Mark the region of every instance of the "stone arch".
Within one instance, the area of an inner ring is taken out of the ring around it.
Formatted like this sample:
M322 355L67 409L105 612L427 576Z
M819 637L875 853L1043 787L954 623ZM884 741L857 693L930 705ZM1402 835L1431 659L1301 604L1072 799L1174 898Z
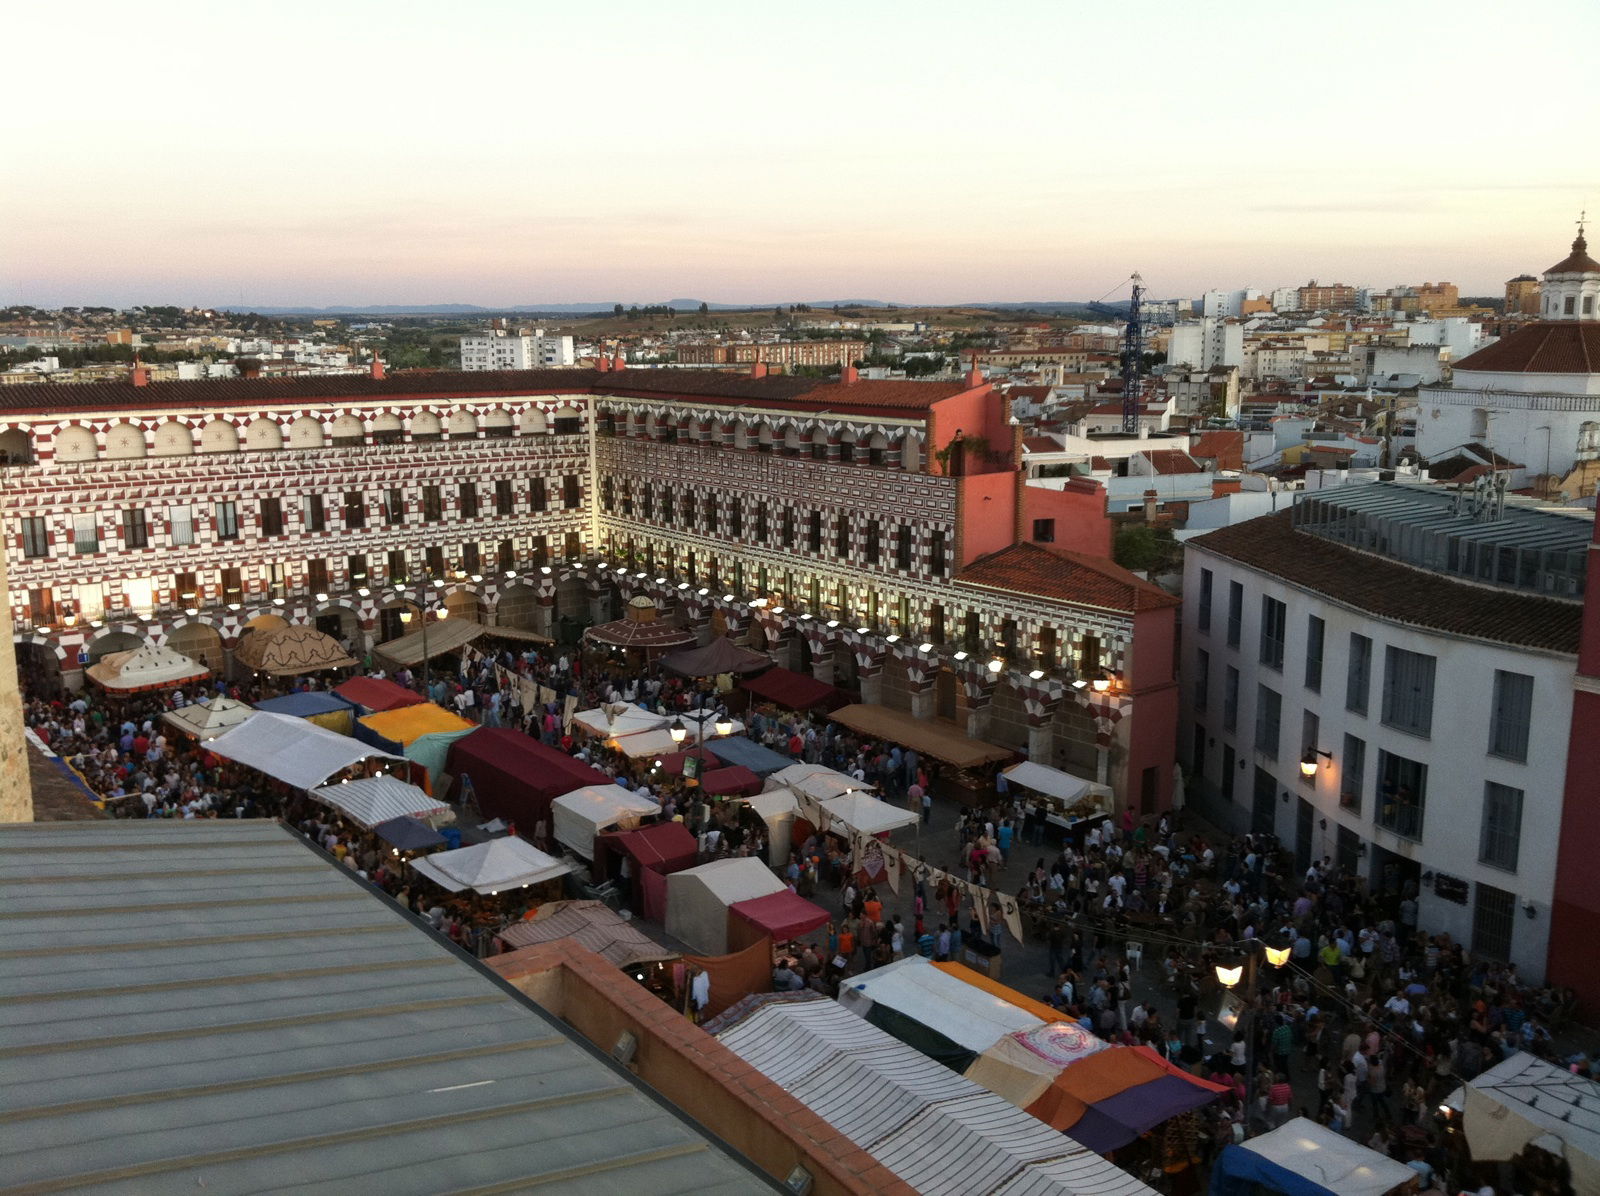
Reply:
M246 451L275 451L282 448L283 442L282 430L275 421L262 417L254 420L247 426L243 446Z
M211 421L205 425L201 432L199 450L203 453L229 453L238 451L239 443L238 429L230 422L219 418Z
M19 428L12 428L0 433L0 465L30 464L34 461L32 440L27 431Z
M137 628L124 625L106 627L85 645L90 664L95 663L110 654L134 650L144 645L147 641Z
M546 434L549 430L549 422L545 413L535 406L530 406L521 416L519 427L520 433L525 436Z
M321 422L316 416L304 416L297 419L290 425L287 443L291 449L314 449L323 448L325 441L324 430Z
M94 434L87 428L77 425L67 425L57 430L54 436L54 456L56 461L69 462L94 460L98 455L98 446Z
M923 466L922 454L923 442L921 435L905 434L900 450L901 458L901 467L908 472L920 472Z
M450 413L447 426L452 439L475 439L479 422L472 411L462 408L458 408Z
M442 437L442 424L437 414L427 411L420 411L413 414L410 420L410 432L413 441L436 441Z
M420 629L420 624L416 621L422 610L421 606L407 595L400 593L389 598L377 611L377 642L386 643Z
M497 625L525 629L536 629L538 605L537 591L532 584L518 582L506 586L502 590L495 608Z
M167 636L166 644L178 652L204 664L216 673L224 668L223 638L217 629L199 620L190 620L176 626Z
M360 417L347 413L336 418L329 427L329 443L335 447L354 447L365 443L365 426Z
M44 697L59 697L63 691L62 670L66 660L65 649L39 635L14 634L13 639L15 657L19 680L29 694Z
M734 423L734 429L732 443L734 448L743 450L752 447L752 426L743 420L739 420Z
M514 420L510 413L503 408L495 407L487 412L483 421L483 429L485 437L498 439L511 437L514 433Z
M380 412L372 418L371 425L373 442L377 444L398 444L404 440L404 426L400 417L392 412Z
M117 421L108 427L105 439L106 448L105 455L107 459L137 459L144 458L147 452L144 434L140 428L128 421Z
M475 591L468 587L462 586L451 589L442 602L451 619L466 619L475 622L483 622L483 611L484 605Z
M796 454L804 452L809 453L812 439L808 431L804 430L797 424L791 423L784 431L783 442L785 453Z
M570 404L566 404L556 409L552 416L553 426L559 429L570 426L570 421L577 420L579 426L572 431L581 432L584 413L579 407Z
M193 434L187 426L175 420L166 420L157 426L153 435L153 443L152 456L161 457L193 455L195 450Z
M318 605L312 613L309 621L318 631L331 636L337 641L358 644L360 640L360 620L358 612L346 602L332 601Z
M864 455L867 463L873 465L882 465L886 463L890 449L890 444L886 436L881 432L874 432L869 436L865 438L865 443L858 442L857 454L858 460Z

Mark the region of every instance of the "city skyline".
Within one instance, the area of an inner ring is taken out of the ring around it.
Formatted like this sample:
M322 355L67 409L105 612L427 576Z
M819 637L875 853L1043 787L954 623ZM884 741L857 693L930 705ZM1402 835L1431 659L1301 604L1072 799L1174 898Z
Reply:
M1551 4L1507 27L1489 5L1458 6L1450 22L1366 4L1327 14L1240 3L1221 14L1161 4L1132 13L1017 4L990 28L964 29L954 7L858 10L822 5L806 23L715 3L678 11L622 4L599 30L573 12L487 2L448 19L416 6L278 6L269 26L257 15L166 3L132 29L89 6L73 36L70 91L61 91L62 59L31 55L10 78L18 110L49 96L25 181L0 198L3 302L284 306L469 303L491 306L700 298L721 303L799 301L834 296L917 303L1098 299L1140 270L1154 296L1193 296L1211 287L1282 286L1314 279L1381 286L1448 278L1466 295L1498 294L1508 277L1542 270L1583 207L1600 208L1600 180L1572 154L1573 135L1600 114L1584 61L1600 19L1582 4ZM57 28L41 10L17 18L18 44L50 44Z

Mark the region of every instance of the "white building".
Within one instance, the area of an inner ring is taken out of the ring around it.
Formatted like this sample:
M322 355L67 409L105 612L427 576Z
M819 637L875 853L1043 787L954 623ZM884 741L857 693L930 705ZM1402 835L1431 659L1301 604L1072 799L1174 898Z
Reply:
M1586 241L1581 231L1568 257L1545 272L1541 289L1541 318L1455 363L1452 386L1425 387L1419 394L1417 450L1425 457L1464 443L1480 443L1538 473L1566 477L1577 463L1600 457L1600 264L1588 255Z
M1175 366L1182 365L1201 370L1209 370L1215 367L1242 367L1244 363L1244 327L1236 321L1205 317L1200 320L1177 324L1172 330L1167 354L1168 364Z
M516 335L497 329L487 335L460 337L461 369L474 371L495 370L517 370L568 367L575 364L576 356L572 336L546 335L544 329L537 329L531 334Z
M1246 299L1254 297L1255 293L1247 290L1226 291L1215 289L1204 292L1201 303L1201 313L1203 317L1220 319L1231 317L1237 318L1243 314L1243 305Z
M1450 934L1484 956L1511 960L1531 979L1545 973L1573 701L1587 551L1594 528L1592 514L1512 504L1474 514L1457 494L1413 484L1375 482L1300 494L1292 509L1199 536L1186 544L1181 752L1188 762L1195 799L1223 823L1275 833L1295 854L1298 867L1328 855L1379 893L1417 895L1423 929Z
M1270 303L1274 312L1294 312L1300 309L1299 290L1297 286L1274 288L1270 294Z

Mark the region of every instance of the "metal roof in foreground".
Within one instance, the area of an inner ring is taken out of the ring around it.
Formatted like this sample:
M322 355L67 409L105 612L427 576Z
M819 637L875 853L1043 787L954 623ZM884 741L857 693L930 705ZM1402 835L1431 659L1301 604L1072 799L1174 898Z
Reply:
M543 1193L743 1193L772 1189L768 1180L494 977L432 936L391 903L274 822L116 822L0 826L0 1190L42 1192L91 1187L100 1192L337 1190L412 1193L531 1190Z

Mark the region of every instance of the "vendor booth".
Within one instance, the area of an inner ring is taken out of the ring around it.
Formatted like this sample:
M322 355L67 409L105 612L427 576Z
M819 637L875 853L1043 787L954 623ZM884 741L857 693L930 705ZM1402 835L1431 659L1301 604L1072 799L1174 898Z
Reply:
M426 735L445 733L468 733L478 729L477 725L464 718L433 703L423 702L365 716L357 720L353 729L355 738L387 751L409 755L406 750L412 743Z
M765 822L767 828L768 848L768 863L774 867L781 867L787 864L789 856L794 849L792 835L793 825L799 808L791 790L775 789L749 796L744 799L747 806Z
M853 792L822 801L819 805L832 821L826 829L840 834L840 824L845 830L870 835L885 834L895 829L915 825L919 820L921 814L891 804L867 793Z
M183 655L169 646L146 643L134 650L108 654L87 668L86 673L89 679L110 694L119 695L172 689L200 681L209 676L211 670L204 664Z
M740 679L737 687L747 692L755 701L767 702L784 710L802 712L814 710L831 711L847 704L850 698L837 687L804 674L780 667L773 667L757 676Z
M746 767L759 776L767 777L795 763L792 758L774 751L742 735L732 735L716 739L716 752L722 763Z
M698 859L698 845L694 836L678 820L640 826L634 829L599 834L594 841L594 875L605 880L621 880L623 857L631 862L628 901L631 908L652 921L664 923L667 898L666 876L695 866Z
M722 763L719 757L710 751L698 746L692 749L672 752L658 757L652 762L652 767L658 769L665 776L685 776L686 764L691 773L709 770L721 767ZM687 765L693 759L694 765Z
M819 801L856 791L873 791L875 786L819 764L791 763L784 768L770 775L768 779L769 787L782 786Z
M472 891L489 896L558 879L573 871L571 864L550 856L518 837L503 837L474 845L410 860L410 867L450 892Z
M345 681L333 690L336 695L350 704L357 712L358 717L421 703L425 700L421 695L390 680L368 676L358 676Z
M744 676L762 672L771 668L773 663L768 655L734 645L727 636L718 636L702 647L686 649L670 653L662 658L661 664L663 668L685 677L700 678L724 675Z
M720 955L728 951L729 908L738 902L786 891L786 887L761 860L750 858L729 858L714 861L672 874L667 879L666 929L669 933L703 954Z
M667 716L655 713L629 703L617 703L588 710L575 712L572 717L574 724L588 734L608 739L618 739L637 733L666 728L671 721Z
M1213 1165L1210 1190L1213 1196L1254 1196L1263 1191L1283 1196L1387 1196L1417 1179L1417 1172L1404 1163L1391 1159L1307 1118L1297 1117L1276 1129L1238 1144L1226 1146Z
M327 691L306 691L292 693L259 701L255 704L257 710L302 719L330 731L347 736L351 734L353 712L350 705ZM372 745L384 750L393 750L382 745Z
M835 710L829 718L863 735L914 749L921 755L945 762L959 769L974 770L985 765L1010 760L1016 754L1010 750L967 736L952 721L933 718L919 718L908 713L881 706L857 704Z
M737 951L768 938L776 945L798 939L826 925L831 917L827 910L785 888L778 893L734 903L729 908L728 945L730 950Z
M398 757L374 749L348 736L339 735L304 720L280 714L259 711L247 721L208 742L207 750L221 757L235 761L298 789L308 790L324 783L328 778L352 766L371 760L400 761Z
M338 810L344 817L362 827L369 829L395 818L408 817L420 820L448 817L453 819L453 811L414 786L394 778L385 776L355 780L309 790L310 796Z
M613 783L580 788L556 798L552 804L552 832L556 840L586 860L595 859L595 837L605 831L633 829L644 818L659 815L661 806L653 799L642 797Z
M743 766L733 765L706 771L701 777L702 790L709 796L721 797L754 795L762 789L762 778Z
M1460 1118L1466 1142L1475 1163L1512 1160L1529 1145L1566 1160L1571 1171L1573 1188L1579 1193L1600 1192L1600 1084L1521 1051L1483 1072L1448 1097L1444 1104Z
M838 999L845 1008L895 1033L895 1027L882 1018L881 1010L896 1013L930 1029L976 1056L1009 1032L1037 1029L1047 1023L1042 1017L966 983L918 954L850 978Z
M209 740L246 721L256 712L246 703L223 697L219 697L206 702L197 702L163 714L163 720L175 728L202 741Z
M580 761L517 730L508 728L480 728L451 744L446 762L454 780L453 793L460 795L463 774L470 778L477 805L485 817L500 817L521 823L530 835L539 821L549 825L552 802L559 796L590 785L601 786L613 783L608 777Z
M582 637L585 646L639 653L646 659L654 659L666 653L695 645L697 636L694 632L659 620L657 609L653 600L645 595L637 595L628 601L623 619L587 628Z
M396 856L404 852L423 850L443 844L447 841L443 835L427 822L419 818L408 816L402 816L379 823L372 827L373 834L390 846Z
M1081 851L1085 832L1102 824L1114 814L1113 791L1109 786L1090 781L1060 770L1025 760L1002 770L1011 785L1027 791L1024 796L1043 809L1045 821L1066 831L1075 848Z
M678 958L677 954L651 939L633 924L599 901L552 901L540 907L532 918L507 927L497 935L505 949L514 950L550 942L569 941L597 954L618 968L635 969L643 966L670 962Z
M354 667L357 663L336 640L308 625L291 625L272 631L254 630L241 638L234 652L235 663L244 669L273 676L294 676L326 670Z

